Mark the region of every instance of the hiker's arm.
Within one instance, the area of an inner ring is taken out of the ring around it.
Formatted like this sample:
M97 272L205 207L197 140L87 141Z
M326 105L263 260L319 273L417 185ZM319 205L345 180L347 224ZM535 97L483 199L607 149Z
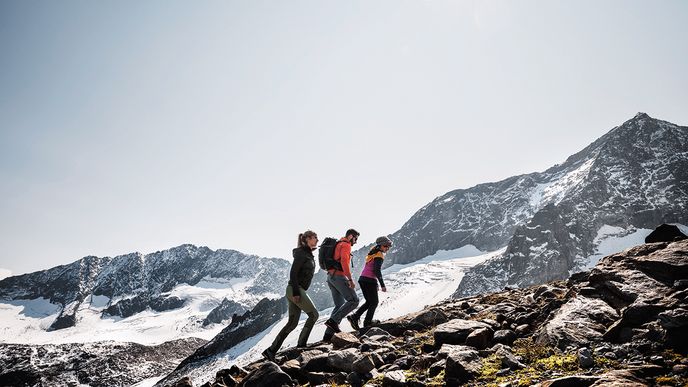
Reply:
M290 274L289 285L291 285L294 298L295 296L301 296L298 281L298 274L302 266L305 262L305 258L303 255L295 253L294 256L294 260L291 267Z
M352 281L351 264L350 266L351 260L351 245L347 243L342 243L340 254L340 260L344 274L348 279Z
M378 280L380 284L381 288L385 288L385 286L382 275L381 270L383 259L381 258L375 258L373 263L374 265L373 267L374 273Z

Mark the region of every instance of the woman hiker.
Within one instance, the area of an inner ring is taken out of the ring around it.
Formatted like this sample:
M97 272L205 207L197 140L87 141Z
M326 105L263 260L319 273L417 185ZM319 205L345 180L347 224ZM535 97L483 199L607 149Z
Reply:
M286 292L288 303L288 321L286 326L278 333L271 346L261 353L268 360L275 362L275 356L289 333L297 327L302 310L308 317L298 339L297 346L305 347L312 329L317 320L319 315L312 301L306 292L310 285L316 266L313 252L317 247L318 238L315 232L309 230L298 235L298 243L297 248L293 249L293 261L290 272L290 276Z
M386 292L386 288L382 276L381 269L384 258L384 254L391 248L392 242L388 237L383 236L376 239L376 244L367 255L365 266L358 280L360 286L366 302L354 313L348 316L347 318L353 328L359 330L359 319L365 311L364 328L374 324L373 317L378 304L378 281L382 291Z

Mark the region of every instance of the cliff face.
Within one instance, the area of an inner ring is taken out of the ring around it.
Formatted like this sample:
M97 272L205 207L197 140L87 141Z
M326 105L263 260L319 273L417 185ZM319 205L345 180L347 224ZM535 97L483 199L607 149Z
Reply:
M539 385L546 386L581 385L653 385L659 383L684 386L688 378L688 240L645 244L604 258L590 271L578 273L567 280L446 301L409 315L382 323L368 330L337 334L331 343L318 342L305 349L288 349L278 354L276 363L262 361L205 376L219 386L228 385L254 386L341 383L392 386L457 385ZM185 379L181 385L193 385L193 380Z

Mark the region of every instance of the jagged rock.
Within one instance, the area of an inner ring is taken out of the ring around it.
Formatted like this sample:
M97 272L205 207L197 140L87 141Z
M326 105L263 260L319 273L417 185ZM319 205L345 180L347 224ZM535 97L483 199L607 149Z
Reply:
M425 310L423 311L410 321L413 323L422 325L426 327L432 327L445 322L448 321L448 317L446 315L443 311L439 309L433 308L434 309Z
M500 359L502 366L510 369L511 370L516 370L526 368L526 367L512 351L511 348L503 345L497 345L495 353L498 359Z
M287 374L293 379L299 379L301 376L301 366L297 359L292 359L285 362L278 367Z
M466 345L474 347L478 349L483 349L487 348L492 338L493 332L490 328L479 328L472 331L467 337L465 341Z
M290 376L281 370L277 364L267 361L258 368L250 373L243 379L239 385L241 387L267 387L288 386L292 386L294 383Z
M666 329L679 328L683 328L688 326L688 310L681 308L675 309L663 312L658 315L661 326Z
M351 372L353 364L359 355L359 352L353 348L342 350L336 350L329 353L327 359L327 365L332 369L340 371Z
M299 363L300 365L304 365L309 362L308 361L317 356L321 356L324 352L318 349L313 349L309 350L301 351L296 359Z
M494 333L492 341L495 343L499 343L507 345L512 345L514 341L515 341L517 337L516 333L512 330L508 329L504 330L499 330Z
M674 225L662 224L649 234L645 239L645 243L669 242L680 241L678 240L688 239L688 236L682 233L678 227Z
M441 359L433 363L429 368L428 373L430 377L433 377L439 374L445 369L446 365L446 359Z
M371 355L363 355L354 362L352 366L352 371L361 374L366 374L376 368L375 362Z
M480 322L469 320L455 319L442 324L436 327L433 333L436 345L447 344L464 344L467 337L473 331L480 328L491 328L487 324Z
M451 349L446 359L445 376L445 381L449 382L449 380L459 383L463 383L472 379L479 374L482 363L481 362L478 351L468 347L462 346L464 348L457 348L458 346Z
M398 370L396 371L385 372L382 382L382 387L404 387L406 384L406 379L405 375L403 371Z
M372 327L363 334L362 337L372 338L373 337L381 337L390 338L391 336L388 332L378 327Z
M588 348L580 348L577 353L577 356L579 364L581 368L589 368L593 366L594 364L592 354Z
M329 353L324 353L312 356L305 360L301 363L303 370L311 372L328 371L329 369L328 363Z
M352 334L347 332L339 332L332 337L330 341L335 349L347 348L361 344L358 338Z
M229 371L229 375L233 377L234 378L244 378L248 373L248 371L241 367L235 364L230 367Z
M539 332L536 341L563 348L572 344L578 346L585 346L602 340L602 336L606 329L605 324L609 324L618 318L618 313L602 300L579 296L573 298L563 305L555 315Z
M412 365L415 359L415 357L411 355L407 355L396 359L394 363L399 369L406 370L408 370Z

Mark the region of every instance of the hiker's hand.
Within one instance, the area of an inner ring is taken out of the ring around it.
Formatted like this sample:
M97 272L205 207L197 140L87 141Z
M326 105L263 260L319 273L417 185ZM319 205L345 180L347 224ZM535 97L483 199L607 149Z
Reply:
M301 299L301 297L299 296L293 296L293 302L297 304L300 303Z
M349 286L351 289L355 289L355 286L356 288L354 281L352 280L347 281L349 282Z
M381 289L384 293L385 292L387 291L386 287L381 287Z

